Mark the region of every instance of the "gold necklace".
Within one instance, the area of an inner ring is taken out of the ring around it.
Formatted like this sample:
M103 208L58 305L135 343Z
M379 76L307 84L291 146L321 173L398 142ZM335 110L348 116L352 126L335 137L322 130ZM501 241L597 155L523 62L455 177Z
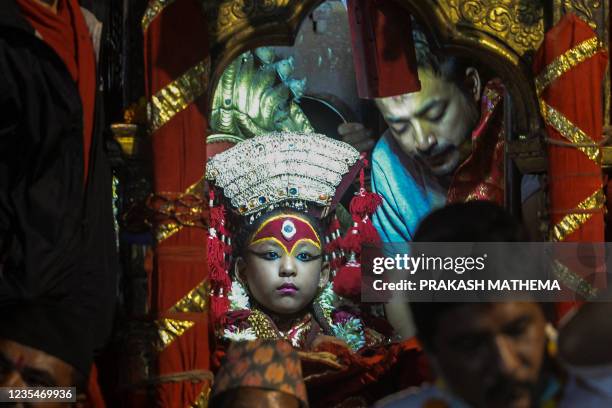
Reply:
M295 348L304 348L306 336L310 330L312 325L312 317L309 313L295 325L284 331L279 330L270 317L258 309L253 308L247 320L254 331L258 339L283 339L289 341Z

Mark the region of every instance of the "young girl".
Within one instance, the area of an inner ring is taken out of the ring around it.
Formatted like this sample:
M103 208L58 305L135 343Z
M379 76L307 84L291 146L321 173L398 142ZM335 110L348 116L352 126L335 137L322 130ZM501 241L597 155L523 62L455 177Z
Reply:
M211 305L221 354L228 342L261 339L285 339L299 350L311 406L335 404L349 399L361 406L402 385L406 379L398 375L399 361L414 363L413 344L391 344L392 330L383 318L374 318L358 300L361 287L359 257L362 242L377 242L377 235L369 219L380 200L363 188L363 168L366 160L348 144L318 134L286 133L271 133L248 139L209 160L206 176L210 184L211 204L211 220L208 250L211 287ZM341 237L335 211L341 197L356 176L361 173L362 188L350 204L353 226Z

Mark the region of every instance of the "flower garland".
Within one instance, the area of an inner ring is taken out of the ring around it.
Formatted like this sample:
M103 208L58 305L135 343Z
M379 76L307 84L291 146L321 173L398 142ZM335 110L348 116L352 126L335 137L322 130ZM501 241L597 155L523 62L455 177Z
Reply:
M354 308L355 306L352 302L337 295L333 289L333 283L328 283L315 300L316 303L320 306L323 316L331 328L334 336L344 341L354 352L365 346L366 342L364 327L361 319L354 313L347 311L347 308ZM248 294L241 283L234 279L229 297L230 305L230 312L250 311L251 306ZM229 323L225 328L222 337L230 341L245 341L257 339L257 332L251 327L241 327L235 324Z
M233 279L230 293L228 295L229 302L230 304L228 313L243 311L250 311L250 303L248 294L241 283ZM242 327L232 322L228 322L222 334L222 338L231 341L248 341L257 339L257 334L252 327Z
M241 310L250 309L250 302L249 297L247 293L242 284L238 280L233 280L232 283L231 291L228 296L230 301L230 306L229 311L236 311Z
M331 328L334 336L346 342L353 351L357 351L366 345L366 341L364 328L362 320L353 313L346 311L346 307L354 308L355 306L352 302L347 299L340 297L333 289L333 283L329 282L319 295L316 300L322 311L324 316Z

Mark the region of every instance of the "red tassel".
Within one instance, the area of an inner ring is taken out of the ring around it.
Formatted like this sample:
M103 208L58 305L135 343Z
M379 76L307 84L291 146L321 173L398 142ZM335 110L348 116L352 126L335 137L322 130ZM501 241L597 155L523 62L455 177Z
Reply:
M348 231L346 235L342 240L341 245L343 250L348 253L352 252L355 253L360 253L362 244L361 237L359 233L358 227L355 226Z
M362 219L374 213L378 207L382 204L382 198L378 193L368 192L362 188L358 194L352 199L349 207L350 213L354 216L356 216Z
M344 258L343 256L335 255L330 261L330 269L333 271L337 271L342 266L344 262Z
M328 244L326 246L326 252L332 254L330 253L335 252L339 250L340 248L340 239L336 238L332 238Z
M360 264L353 262L349 262L349 263L341 267L334 278L333 285L333 289L338 295L355 300L359 300L361 291L361 269Z
M328 232L331 233L332 233L340 229L340 223L337 217L334 214L334 216L332 219L328 228Z
M225 325L227 318L227 313L229 310L230 303L228 297L223 295L212 295L211 298L211 308L213 320L215 322L221 326Z
M372 223L369 217L366 217L360 224L359 232L361 236L362 245L369 244L378 244L380 241L380 237L377 230Z
M338 219L335 215L332 219L328 228L328 241L326 244L325 250L329 255L333 252L338 250L340 243L338 239L339 235L340 224Z
M214 282L223 280L222 276L225 272L225 245L216 237L209 237L208 242L208 258L209 274L210 280Z

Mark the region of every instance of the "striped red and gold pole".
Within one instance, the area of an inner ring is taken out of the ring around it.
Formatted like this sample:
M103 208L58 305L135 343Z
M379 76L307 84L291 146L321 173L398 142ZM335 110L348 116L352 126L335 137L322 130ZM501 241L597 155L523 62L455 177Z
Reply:
M204 185L202 181L206 157L207 106L206 99L210 74L210 62L207 25L200 0L150 0L142 21L144 41L145 74L149 129L152 140L154 183L153 209L162 216L155 224L157 242L152 283L151 303L158 331L157 353L156 406L167 407L207 407L212 377L210 370L206 244Z
M603 130L603 86L607 60L606 50L589 25L573 14L567 14L546 34L544 42L536 54L534 65L536 91L539 99L541 115L545 122L548 137L549 185L550 210L552 227L550 240L560 242L604 242L604 199L600 144ZM603 283L596 281L604 275L595 276L580 265L566 265L571 270L588 279L591 286ZM594 252L594 264L603 269L604 253ZM562 316L573 304L560 305L558 312Z

